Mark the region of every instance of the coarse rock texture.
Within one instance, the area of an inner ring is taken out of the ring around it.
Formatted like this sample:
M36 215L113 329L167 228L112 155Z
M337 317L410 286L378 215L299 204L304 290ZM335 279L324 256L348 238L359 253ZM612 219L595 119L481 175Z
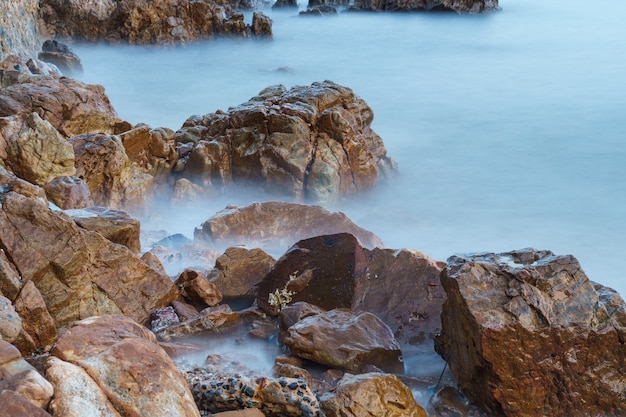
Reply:
M405 350L410 344L417 349L419 344L431 350L432 340L441 327L440 314L445 295L439 281L442 264L417 251L363 248L355 237L347 233L319 236L301 241L290 248L278 261L257 287L257 304L269 314L276 314L288 304L303 300L327 310L338 308L347 308L374 313L388 325Z
M259 248L250 249L243 247L229 247L221 256L216 259L214 268L207 275L207 279L211 282L215 284L225 299L240 298L255 298L255 287L264 277L269 271L275 263L275 259Z
M154 334L125 316L105 315L82 320L62 335L51 354L64 361L81 367L103 391L111 403L123 416L158 415L177 417L198 417L199 413L184 378L164 351L157 343Z
M291 351L295 355L331 367L354 372L360 372L366 365L372 365L386 372L403 372L404 368L400 346L395 339L390 328L374 314L367 312L358 313L348 309L336 309L331 311L308 315L286 329L285 335L282 341Z
M76 173L74 151L73 147L58 132L48 121L42 119L36 112L25 114L0 118L0 157L4 162L6 167L19 177L32 183L42 186L59 176L71 176Z
M141 323L147 322L151 311L166 305L181 296L169 277L154 270L124 246L113 243L98 233L82 229L68 215L50 210L46 202L39 198L27 197L12 191L2 195L2 208L0 212L0 244L19 272L24 281L32 280L44 298L49 311L59 327L65 327L75 321L97 314L122 313Z
M36 369L24 359L18 349L7 341L0 339L0 380L4 380L11 377L22 374L27 371L36 371Z
M38 14L39 0L8 0L0 3L0 61L11 55L17 55L26 58L35 57L41 45L39 30Z
M14 264L9 261L4 250L0 248L0 295L1 295L7 298L12 302L17 296L23 284L23 282L16 269Z
M41 408L34 405L18 393L8 390L0 391L0 410L2 410L2 415L9 417L51 417L50 414Z
M478 13L495 11L499 10L498 0L412 0L408 1L390 0L355 0L350 10L388 11L453 11L459 13Z
M227 2L223 5L197 0L40 0L41 15L47 30L52 36L90 41L127 42L133 44L157 44L162 45L211 38L218 35L244 36L271 36L271 32L255 32L254 28L245 24L241 13L233 13Z
M350 89L329 81L287 89L281 85L268 87L247 102L229 109L228 114L220 111L202 116L191 116L176 134L177 147L191 150L184 154L180 151L182 170L179 174L199 184L211 184L218 187L236 183L241 184L258 183L264 190L288 195L300 199L314 201L330 201L346 195L373 188L378 182L392 175L396 170L396 163L387 156L383 141L370 127L373 117L372 109Z
M178 324L174 324L156 332L159 339L165 341L208 333L216 333L231 329L242 323L241 315L237 312L233 312L228 305L223 304L216 307L204 309L200 314L190 318Z
M320 206L285 202L261 202L242 207L230 206L211 217L195 230L195 239L201 242L220 246L239 245L243 244L252 247L283 250L300 240L317 236L344 232L349 233L357 237L363 246L370 248L383 246L382 240L374 234L356 225L342 212L331 212Z
M626 307L620 296L613 290L591 282L573 255L557 256L551 252L524 249L500 254L483 254L451 257L440 278L448 296L442 314L442 333L438 344L439 350L466 394L492 415L523 416L545 416L622 415L626 413L626 368L623 361L626 356Z
M71 78L50 76L38 77L27 77L24 80L0 89L0 117L4 117L16 115L26 115L35 112L43 119L47 121L66 138L83 133L105 133L110 134L128 130L129 125L118 117L104 92L104 88L99 85L88 85Z
M175 285L182 290L183 295L186 300L193 305L201 306L200 308L215 306L221 302L223 297L221 293L215 284L207 280L200 272L191 269L187 269L181 273L175 282Z
M19 394L32 404L43 409L47 408L53 394L53 386L40 374L34 370L27 370L0 381L0 392L4 390L12 391Z
M410 389L399 380L395 375L378 373L365 373L367 374L354 375L346 374L338 383L334 390L323 395L320 399L322 409L327 417L369 417L373 416L380 417L427 417L426 411L416 402Z
M63 210L74 209L79 209L93 206L93 202L91 198L91 193L87 184L83 179L75 176L58 176L43 186L47 199L58 207Z
M31 279L23 285L23 287L13 303L16 311L22 319L22 326L27 335L26 345L22 346L18 346L23 355L33 354L37 351L49 351L53 344L57 339L56 325L53 318L48 310L43 297Z
M320 408L317 398L303 379L281 377L276 379L263 377L251 378L238 375L229 375L213 377L206 379L197 379L192 376L188 376L191 389L199 409L213 413L221 411L234 410L246 408L258 408L266 415L292 417L318 417Z
M178 155L175 148L174 133L171 129L163 128L152 128L146 125L142 125L120 134L121 141L125 150L126 156L144 172L159 180L167 178L170 172L177 162Z
M65 210L64 212L72 218L81 228L99 233L112 242L126 246L130 250L135 254L139 254L141 248L140 239L140 220L123 211L111 209L99 206L93 206L83 209L79 209Z
M15 310L15 309L10 300L0 295L0 339L12 342L16 340L22 328L22 320Z
M42 46L42 50L38 55L39 59L45 62L53 64L66 76L73 76L82 74L83 68L80 59L69 46L56 40L49 39L44 42Z

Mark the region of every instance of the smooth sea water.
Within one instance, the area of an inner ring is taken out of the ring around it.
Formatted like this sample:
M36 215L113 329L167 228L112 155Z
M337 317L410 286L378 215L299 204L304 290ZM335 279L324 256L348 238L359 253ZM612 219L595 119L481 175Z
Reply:
M576 256L590 278L626 294L623 268L626 243L626 3L615 1L518 0L500 3L502 11L485 15L458 15L450 13L342 13L336 16L301 17L294 11L263 11L273 19L273 40L225 39L167 48L88 45L73 45L85 68L84 81L103 85L119 116L131 122L178 129L187 117L241 104L270 84L305 85L329 79L351 88L374 109L373 129L383 138L389 155L399 163L400 176L372 191L329 207L348 214L354 222L378 234L389 248L415 248L441 261L456 253L505 251L530 247ZM170 232L192 236L193 228L229 203L246 204L260 198L240 193L230 201L220 201L169 218Z

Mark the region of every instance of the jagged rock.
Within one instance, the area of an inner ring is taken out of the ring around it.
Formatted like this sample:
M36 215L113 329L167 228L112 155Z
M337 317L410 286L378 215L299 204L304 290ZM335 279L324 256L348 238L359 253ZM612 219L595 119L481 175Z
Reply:
M185 321L200 314L200 312L193 306L184 302L178 301L172 301L171 306L175 311L177 315L181 321Z
M43 186L47 199L63 210L85 208L93 205L89 188L86 182L81 178L74 176L58 176Z
M223 297L221 293L215 284L207 280L202 274L197 271L189 269L187 269L181 273L175 283L176 286L182 289L183 295L187 301L193 304L212 307L220 303Z
M75 221L77 225L84 229L97 232L112 242L123 245L136 254L140 253L141 246L140 241L140 220L123 211L111 209L99 206L92 206L87 208L67 210L63 211Z
M157 332L169 326L179 324L181 321L178 315L175 310L172 306L167 306L155 310L151 315L151 323L150 327L153 332Z
M126 154L130 161L138 166L146 173L152 176L156 179L163 179L167 177L177 162L178 155L175 148L174 133L171 129L161 128L154 129L144 125L120 134L120 137Z
M376 316L368 312L358 313L348 309L337 309L306 316L286 329L283 343L290 348L291 352L300 357L325 365L354 372L359 372L367 365L373 365L387 372L403 372L402 354L400 348L389 327Z
M0 338L9 342L13 342L18 336L22 328L22 320L15 310L15 309L10 300L5 297L0 295Z
M12 417L51 417L50 414L41 408L34 405L21 395L13 391L5 390L0 392L0 409L4 415Z
M102 316L88 318L77 323L62 336L51 353L62 360L80 366L102 388L111 404L125 416L146 415L163 415L179 417L187 416L200 417L193 398L182 375L175 367L171 360L156 341L154 334L142 326L123 316Z
M296 8L298 8L297 0L277 0L272 6L273 9Z
M97 233L80 228L70 217L62 213L49 210L47 204L39 199L29 198L13 192L4 194L0 219L0 243L25 280L32 280L39 290L58 326L63 327L75 321L95 314L122 313L140 322L147 322L151 311L166 305L181 295L168 276L159 273L144 263L126 247L111 242Z
M383 245L382 241L374 234L356 225L344 214L340 212L330 212L322 207L318 206L284 202L261 202L242 207L230 206L210 218L195 230L195 240L209 244L223 246L243 244L252 247L283 250L299 240L317 236L345 232L356 236L363 245L370 248Z
M276 314L288 304L303 301L325 309L346 308L374 313L388 325L404 349L431 349L432 340L441 327L440 314L445 295L439 281L441 265L420 252L407 250L374 249L370 250L363 248L354 236L344 233L332 235L325 235L303 240L291 247L276 263L257 287L257 304L267 313Z
M261 12L254 12L252 22L252 32L255 36L260 37L272 37L272 20L267 16Z
M416 402L410 389L401 382L395 375L375 373L368 373L359 375L345 375L338 383L334 390L323 395L320 399L322 409L327 417L367 417L371 416L384 417L400 416L407 417L427 417L426 411Z
M0 295L1 295L7 298L12 302L17 296L23 284L18 272L13 263L9 261L4 250L0 248Z
M558 256L549 251L526 249L500 254L482 254L451 257L440 278L447 294L442 313L442 333L437 346L466 395L484 408L490 415L525 416L620 415L626 413L626 371L623 360L626 354L626 305L615 291L589 281L578 262L572 255Z
M58 176L70 176L76 173L73 147L67 142L49 122L44 120L36 113L30 113L15 116L0 118L0 147L0 156L5 162L7 167L20 178L35 184L44 185Z
M0 61L5 59L8 55L18 55L26 58L35 57L40 45L39 22L39 12L38 14L39 2L36 0L11 0L0 3Z
M54 416L73 417L98 416L105 417L121 417L120 413L116 410L102 390L83 368L55 357L50 357L46 362L46 375L54 388L54 397L50 404L50 410Z
M207 278L210 282L214 283L222 294L224 298L254 298L255 285L259 283L275 263L275 259L259 248L250 249L243 247L229 247L215 262L215 268L208 273Z
M191 40L211 38L217 35L228 35L249 36L254 34L249 25L243 24L243 16L232 12L227 2L217 3L191 0L52 0L41 0L41 14L47 30L53 36L91 41L126 42L133 44L165 44L180 43Z
M319 5L321 6L316 6L308 9L304 11L300 11L299 13L300 15L315 16L320 16L324 15L337 14L337 9L334 7L330 5Z
M34 349L28 350L21 349L22 355L31 354L38 350L49 351L53 344L57 339L57 332L55 323L47 308L44 299L32 280L28 280L24 285L14 302L14 306L16 311L22 319L22 327L32 340Z
M0 381L22 373L26 371L36 371L36 369L25 360L23 359L19 350L14 346L8 342L0 338Z
M194 316L179 324L172 325L155 333L160 340L167 341L174 339L187 337L205 333L215 333L224 330L230 329L242 323L241 317L238 312L233 312L228 305L221 305L216 307L204 309L200 314Z
M42 46L42 50L38 55L39 59L45 62L53 64L65 75L70 76L82 75L83 69L80 59L69 46L56 40L46 40Z
M99 85L88 85L71 78L46 76L48 77L30 77L24 82L12 84L0 90L0 117L4 117L16 115L26 115L35 112L43 119L49 122L60 133L65 137L94 132L110 134L128 130L128 123L118 118L116 113L104 92L104 88Z
M20 395L35 406L43 409L47 408L53 394L53 387L49 382L36 371L32 370L27 370L0 381L0 393L4 390L12 391Z
M355 0L353 5L350 6L350 10L388 11L453 11L459 13L480 13L500 10L497 0L412 0L408 1L388 0Z
M261 183L265 191L287 194L300 199L325 201L372 188L381 180L386 178L396 171L396 163L387 156L382 139L369 127L374 117L371 108L350 89L328 81L305 86L299 86L288 90L282 85L268 87L247 102L229 109L227 114L220 112L189 118L176 134L177 145L190 144L194 149L182 158L181 163L187 164L180 174L197 183L212 183L217 186L253 182Z

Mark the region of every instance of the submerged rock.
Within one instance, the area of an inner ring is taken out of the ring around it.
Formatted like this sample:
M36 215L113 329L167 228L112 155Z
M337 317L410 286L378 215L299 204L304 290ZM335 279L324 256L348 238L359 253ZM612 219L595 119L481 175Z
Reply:
M408 1L390 0L356 0L349 10L387 11L453 11L459 13L479 13L499 10L498 0L412 0Z
M41 53L39 51L38 58L42 61L53 64L65 75L70 76L80 75L83 71L83 68L80 59L69 46L55 40L46 40L43 44Z
M483 254L451 257L440 278L448 296L442 314L442 332L438 345L452 372L467 395L492 414L512 416L536 416L621 415L626 413L626 368L623 361L626 354L626 305L615 291L591 282L573 256L558 256L548 251L523 250L499 254Z

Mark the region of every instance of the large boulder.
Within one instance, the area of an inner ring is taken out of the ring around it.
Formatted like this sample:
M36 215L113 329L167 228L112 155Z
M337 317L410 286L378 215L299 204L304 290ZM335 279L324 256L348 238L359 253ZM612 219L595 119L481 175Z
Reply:
M4 390L0 392L0 409L4 415L12 417L51 417L50 414L41 408L34 405L21 395L15 392L16 391Z
M81 367L106 395L107 399L123 417L155 415L178 417L199 417L199 413L185 380L163 349L159 346L153 333L144 327L123 316L100 316L86 319L79 322L65 333L59 340L51 354L64 361Z
M53 344L57 339L57 331L55 322L47 308L44 298L33 282L29 280L24 285L14 302L15 310L22 319L22 325L23 329L27 334L28 346L21 347L22 354L31 354L37 351L49 351Z
M442 333L437 346L466 394L493 415L522 416L546 416L621 415L626 414L626 368L623 361L626 356L626 307L620 296L613 290L591 282L573 255L558 256L548 251L526 249L500 254L483 254L451 257L440 278L448 296L442 314Z
M110 313L125 314L140 322L147 322L151 311L168 304L179 297L179 292L169 277L154 270L124 246L113 243L98 233L80 228L69 216L49 209L45 201L10 191L2 195L2 208L0 212L0 243L24 280L32 280L41 293L51 314L59 327L64 327L77 320L94 315Z
M403 372L404 368L401 350L389 327L376 316L368 312L359 313L348 309L336 309L327 312L311 313L286 329L285 335L282 341L291 351L295 355L328 366L353 372L361 372L366 366L371 365L388 372Z
M249 25L244 24L242 14L232 13L227 1L224 5L196 0L45 0L41 0L41 13L47 31L53 36L91 41L127 42L134 44L166 44L179 43L196 39L203 39L222 34L227 35L250 36L254 33Z
M350 10L388 11L453 11L459 13L477 13L494 11L499 10L498 0L412 0L408 1L388 0L355 0Z
M58 176L43 186L46 194L47 199L63 210L72 209L78 209L93 206L90 189L84 179L74 176Z
M0 295L0 339L12 342L17 339L22 327L22 320L15 310L15 309L10 300L5 297Z
M27 370L9 377L0 381L0 393L4 390L12 391L20 395L36 407L46 409L53 395L53 387L41 374L34 370Z
M167 177L177 161L178 155L175 148L174 133L172 130L165 128L159 128L153 129L146 125L142 125L121 134L120 137L126 154L130 161L139 167L146 173L158 179L163 179Z
M220 111L202 116L191 116L176 134L177 142L180 147L192 146L192 150L183 156L184 168L180 174L199 183L211 183L218 186L239 183L260 182L265 190L290 195L296 198L325 201L372 188L381 180L391 175L396 169L396 163L387 156L383 141L370 127L374 113L364 100L354 94L352 90L329 81L287 89L281 85L268 87L247 102L229 109L228 114Z
M240 245L244 244L251 247L259 247L274 250L278 249L283 250L300 240L316 236L339 233L349 233L357 237L362 245L370 248L383 246L381 239L374 234L356 225L344 214L340 212L331 212L319 206L284 202L253 203L244 207L230 206L214 215L203 223L200 228L195 230L195 239L208 244L220 246Z
M40 46L39 21L39 0L12 0L10 1L3 1L0 5L0 61L10 55L18 55L27 58L36 56L38 50Z
M359 375L346 374L338 383L334 390L323 395L320 399L322 409L327 417L368 417L372 416L383 417L394 417L398 416L409 417L428 417L422 406L417 404L410 389L399 380L395 375L378 373L367 373Z

